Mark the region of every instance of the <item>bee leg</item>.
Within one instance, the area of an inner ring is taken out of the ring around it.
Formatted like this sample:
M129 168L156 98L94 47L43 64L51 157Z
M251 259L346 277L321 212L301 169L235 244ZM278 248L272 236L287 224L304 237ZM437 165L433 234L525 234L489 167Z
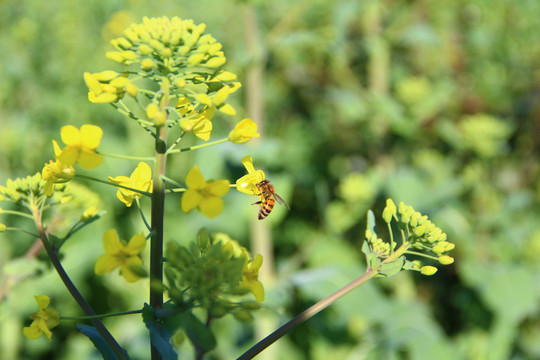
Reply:
M262 204L262 201L258 201L252 204L250 205Z

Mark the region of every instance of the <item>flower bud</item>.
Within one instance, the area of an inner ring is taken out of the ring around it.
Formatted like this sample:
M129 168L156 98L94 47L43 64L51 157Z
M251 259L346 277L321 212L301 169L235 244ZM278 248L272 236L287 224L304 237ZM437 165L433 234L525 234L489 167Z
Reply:
M218 56L210 58L206 63L206 66L210 68L216 68L220 67L226 63L226 58L223 56L216 57Z
M256 137L260 137L260 135L257 131L257 125L252 119L246 118L239 122L235 127L229 134L228 139L232 142L236 144L242 144L248 142L251 138Z
M420 270L421 274L428 276L434 275L437 271L438 270L436 267L430 266L422 266Z
M453 263L454 262L454 258L446 255L438 258L438 261L443 265L449 265Z

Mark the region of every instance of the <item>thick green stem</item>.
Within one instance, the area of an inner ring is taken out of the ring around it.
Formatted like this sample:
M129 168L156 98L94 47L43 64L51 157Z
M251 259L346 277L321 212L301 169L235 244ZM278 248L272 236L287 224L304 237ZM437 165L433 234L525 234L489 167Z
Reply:
M161 177L165 175L167 142L166 144L167 126L161 126L157 131L157 135L155 144L152 198L151 207L151 231L153 235L151 239L150 268L150 305L154 310L161 309L163 305L163 229L164 219L165 185ZM169 81L165 78L162 82L161 87L164 95L160 102L160 108L163 109L168 106L169 98ZM158 360L162 358L155 347L151 346L151 360Z
M41 222L39 210L36 208L33 212L35 224L40 236L43 245L54 267L67 289L83 311L89 316L96 316L95 312L92 309L80 293L65 271L61 263L55 250L50 244L47 234ZM112 350L118 359L129 359L127 354L110 333L99 319L95 318L92 318L88 320L92 324Z

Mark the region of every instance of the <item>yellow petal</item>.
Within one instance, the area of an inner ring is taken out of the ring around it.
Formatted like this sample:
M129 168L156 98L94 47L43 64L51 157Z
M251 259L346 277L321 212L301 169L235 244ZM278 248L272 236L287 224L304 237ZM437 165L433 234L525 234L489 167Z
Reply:
M125 176L118 176L116 177L108 177L108 180L113 183L115 184L124 185L129 182L130 182L131 179L129 177Z
M260 302L264 301L265 294L264 292L264 288L261 282L257 280L258 281L253 281L249 283L249 287L250 291L254 296L256 301Z
M186 184L188 188L193 189L200 189L206 186L206 182L197 164L196 166L191 169L186 176Z
M213 127L212 122L206 119L200 119L193 127L193 133L199 138L205 141L208 141L210 137Z
M69 126L63 126L61 129L61 137L63 142L68 146L79 146L81 143L81 135L79 129L72 125L67 125Z
M259 191L256 184L266 178L263 171L259 170L253 173L248 174L240 178L236 181L238 191L250 195L259 195Z
M143 265L142 260L137 256L133 256L126 260L122 266L121 265L120 273L126 280L127 282L131 283L135 282L140 279L140 276L139 276L131 270L131 267L142 267Z
M242 163L245 167L248 172L248 174L254 173L255 171L255 169L253 163L252 156L248 155L246 156L244 156L241 161Z
M106 253L111 254L115 254L119 252L123 248L117 233L115 229L110 229L105 232L102 239L103 246Z
M199 210L206 216L210 218L214 218L222 212L223 208L223 200L219 197L215 196L211 196L202 199L199 205Z
M141 234L137 234L133 236L132 237L125 249L126 253L132 255L136 255L140 253L145 248L146 244L146 238Z
M152 172L150 167L147 163L143 162L140 162L137 167L133 172L131 175L131 179L135 181L146 182L150 181L152 177ZM143 189L138 189L141 190Z
M226 194L230 190L229 181L227 180L218 180L208 184L207 187L210 193L216 196L222 196Z
M46 295L40 295L38 296L34 296L36 302L40 310L46 308L49 304L50 302L50 298Z
M119 189L117 192L117 198L122 202L128 207L131 207L135 197L137 194L131 191L123 189Z
M55 140L52 140L53 144L54 151L55 155L55 157L58 157L59 155L62 151L58 144Z
M103 160L103 156L99 154L98 154L92 150L88 150L87 148L83 148L81 152L80 153L78 161L77 161L80 166L86 169L92 169L97 167L100 166Z
M184 212L188 212L197 207L203 198L201 194L197 191L193 189L188 189L183 195L181 201L181 208Z
M103 132L101 128L97 126L93 125L87 125L82 126L80 131L81 137L82 146L92 150L96 149L99 145Z
M29 339L34 340L39 338L42 334L42 333L40 329L37 324L38 323L33 322L30 326L26 327L23 328L23 335Z
M230 132L228 137L231 142L238 144L242 144L248 141L254 137L258 137L261 135L257 131L257 124L249 118L246 118L239 122L231 132Z
M58 160L64 164L68 166L70 166L74 165L77 161L79 157L80 153L80 147L69 146L65 148L61 151L61 152L57 157Z
M113 270L121 264L117 257L114 256L109 254L106 254L99 257L96 262L94 271L98 275L102 275L109 272Z

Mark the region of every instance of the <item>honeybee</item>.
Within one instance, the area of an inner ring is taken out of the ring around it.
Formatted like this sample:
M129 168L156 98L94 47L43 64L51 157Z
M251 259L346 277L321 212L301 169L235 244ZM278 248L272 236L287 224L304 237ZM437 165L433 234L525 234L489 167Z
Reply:
M260 209L258 213L258 219L261 220L265 219L271 212L273 208L276 200L280 204L286 206L289 211L291 209L280 196L276 194L274 186L273 186L268 179L264 179L256 184L259 194L264 200L253 203L252 205L260 204Z

